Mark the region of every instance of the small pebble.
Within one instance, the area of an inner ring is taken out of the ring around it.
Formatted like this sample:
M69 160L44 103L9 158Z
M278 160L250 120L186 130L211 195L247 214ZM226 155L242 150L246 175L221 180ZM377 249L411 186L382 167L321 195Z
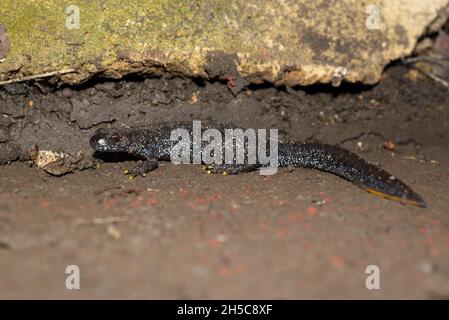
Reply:
M117 228L112 225L111 225L107 227L107 234L112 238L117 240L118 239L121 237L121 233Z

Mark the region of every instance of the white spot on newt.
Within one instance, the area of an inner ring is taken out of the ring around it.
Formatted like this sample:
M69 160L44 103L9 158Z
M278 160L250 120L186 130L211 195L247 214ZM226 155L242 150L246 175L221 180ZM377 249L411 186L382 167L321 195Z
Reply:
M106 143L105 139L99 139L98 142L99 145L102 146L106 146L107 143Z

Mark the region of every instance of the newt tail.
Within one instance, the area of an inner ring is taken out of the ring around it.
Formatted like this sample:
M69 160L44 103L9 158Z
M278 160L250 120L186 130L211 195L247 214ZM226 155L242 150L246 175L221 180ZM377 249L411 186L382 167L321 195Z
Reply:
M337 146L320 143L306 143L288 142L279 144L279 162L280 166L285 166L289 165L294 166L311 168L331 173L344 178L352 182L358 186L373 194L397 201L422 207L426 206L425 201L407 185L391 174L347 150Z

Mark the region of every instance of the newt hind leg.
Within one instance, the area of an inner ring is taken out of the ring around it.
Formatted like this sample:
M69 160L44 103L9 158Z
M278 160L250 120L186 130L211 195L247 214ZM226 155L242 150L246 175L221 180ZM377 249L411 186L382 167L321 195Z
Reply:
M210 164L212 165L207 165L203 166L203 170L204 170L208 173L221 173L224 175L228 174L233 175L257 170L260 166L257 164Z

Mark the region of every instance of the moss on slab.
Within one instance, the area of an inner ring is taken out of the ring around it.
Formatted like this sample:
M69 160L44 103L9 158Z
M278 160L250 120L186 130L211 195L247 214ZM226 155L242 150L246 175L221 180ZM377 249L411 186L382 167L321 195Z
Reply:
M391 60L410 53L417 39L442 12L447 15L448 0L435 0L426 6L420 5L420 0L409 0L415 4L399 10L400 0L382 0L376 1L383 15L382 28L378 30L368 30L365 25L367 15L363 1L349 0L280 0L276 1L264 0L96 0L72 1L31 0L25 1L3 0L0 9L0 23L7 27L11 48L0 67L0 80L4 80L68 68L74 68L76 72L62 76L63 81L75 83L88 79L92 74L101 73L110 77L120 77L129 73L153 73L165 69L182 73L188 76L208 76L205 68L209 51L216 51L236 55L239 72L251 82L267 81L279 84L308 84L316 82L330 82L337 66L347 68L346 81L378 82L383 67ZM80 29L70 29L66 28L66 7L74 4L80 8Z

